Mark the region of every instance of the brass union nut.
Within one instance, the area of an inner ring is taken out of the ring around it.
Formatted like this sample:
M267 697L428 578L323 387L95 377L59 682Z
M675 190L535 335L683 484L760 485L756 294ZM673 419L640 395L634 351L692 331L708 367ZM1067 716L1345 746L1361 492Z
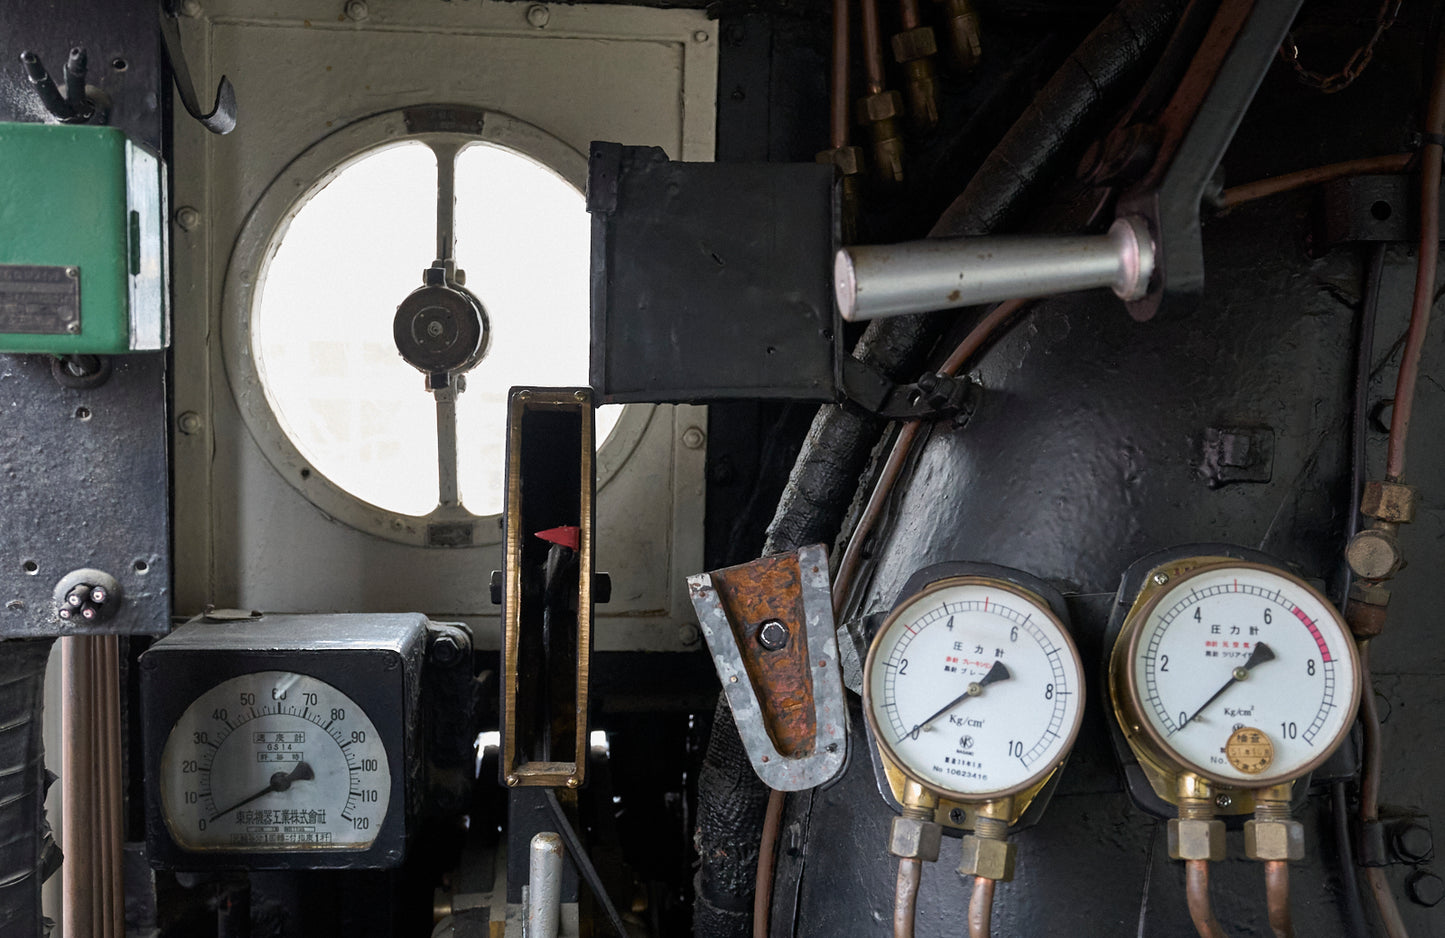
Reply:
M962 839L962 857L957 871L961 875L972 875L1000 881L1007 881L1013 879L1016 851L1016 846L1008 841L968 835Z
M893 35L891 40L892 50L896 61L901 64L935 55L938 51L932 27L922 26Z
M895 817L892 822L889 847L890 853L901 858L917 859L930 862L936 861L939 855L942 831L941 825L932 821L906 817Z
M1223 861L1226 855L1224 822L1218 820L1185 819L1169 819L1167 826L1169 856L1174 859Z
M1350 567L1357 576L1367 580L1381 580L1389 577L1401 566L1402 554L1398 540L1392 531L1377 527L1371 527L1357 533L1346 545L1346 559Z
M860 98L856 104L859 123L875 123L898 117L903 114L903 104L901 94L896 91L885 91Z
M1397 524L1411 522L1414 516L1416 493L1413 487L1398 483L1378 481L1366 482L1361 502L1361 513L1369 517Z
M1245 853L1249 858L1257 860L1301 860L1304 856L1304 834L1302 822L1295 820L1256 820L1246 821L1244 825Z
M852 176L861 173L863 168L863 161L862 148L855 146L847 146L820 151L815 158L817 163L833 165L843 176Z

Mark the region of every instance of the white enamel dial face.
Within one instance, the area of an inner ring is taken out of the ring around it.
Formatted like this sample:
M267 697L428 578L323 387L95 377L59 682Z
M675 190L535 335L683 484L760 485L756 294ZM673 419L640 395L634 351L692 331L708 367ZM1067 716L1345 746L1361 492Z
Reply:
M1320 763L1342 741L1352 722L1359 689L1355 648L1338 613L1318 593L1294 577L1268 568L1230 563L1205 567L1177 578L1145 609L1126 675L1151 736L1186 769L1227 784L1256 788L1296 778Z
M323 680L294 672L268 671L245 674L219 683L193 701L174 726L164 746L160 764L162 809L173 840L187 849L268 852L320 849L365 849L376 840L389 807L391 776L384 745L368 715L347 695Z
M1048 775L1065 757L1077 733L1083 706L1083 675L1077 651L1061 623L1043 602L1006 582L976 577L961 577L938 581L899 607L882 627L870 650L865 679L865 708L879 745L904 772L937 793L962 800L980 800L1023 791Z

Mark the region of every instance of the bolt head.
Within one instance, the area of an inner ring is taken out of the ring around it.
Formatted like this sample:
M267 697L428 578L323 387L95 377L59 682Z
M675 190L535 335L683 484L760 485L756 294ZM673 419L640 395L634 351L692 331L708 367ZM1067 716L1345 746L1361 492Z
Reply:
M1406 880L1406 890L1411 900L1417 904L1428 907L1433 907L1445 899L1445 881L1431 871L1422 869L1412 873Z
M75 334L79 334L81 330L79 324L73 322L66 325L66 332L73 335Z
M683 645L691 647L697 644L701 638L700 630L696 624L690 623L683 623L678 628L678 639Z
M198 225L200 221L200 214L198 210L190 206L181 206L176 212L175 218L177 224L182 230L189 231L195 229Z
M689 427L682 433L681 440L684 446L689 449L697 449L701 448L705 441L705 436L702 430L696 427Z
M706 31L698 30L693 35L694 42L702 43L707 42L710 37Z
M1157 585L1163 585L1169 582L1169 576L1166 574L1161 572L1159 573L1155 573L1151 578L1152 582Z
M527 9L526 14L526 18L529 24L538 29L545 28L548 24L550 20L550 12L547 6L540 4L534 4Z
M757 641L766 651L777 651L787 646L790 635L788 627L778 619L770 619L765 621L760 625L757 635Z
M367 4L364 0L349 0L345 6L345 15L353 21L359 22L369 17L369 8Z
M1172 859L1222 861L1225 857L1225 832L1223 822L1218 820L1188 819L1175 818L1167 821L1167 837L1169 854Z
M1232 795L1222 793L1217 795L1215 801L1218 808L1225 809L1231 807L1233 803Z
M569 777L566 781L567 788L575 789L580 786L580 780L575 777Z
M178 429L184 434L191 435L199 432L202 427L202 421L200 415L193 411L186 411L179 415L177 422Z
M938 859L941 844L942 826L932 821L900 816L893 818L890 830L889 852L895 856L902 858L912 858L932 862Z

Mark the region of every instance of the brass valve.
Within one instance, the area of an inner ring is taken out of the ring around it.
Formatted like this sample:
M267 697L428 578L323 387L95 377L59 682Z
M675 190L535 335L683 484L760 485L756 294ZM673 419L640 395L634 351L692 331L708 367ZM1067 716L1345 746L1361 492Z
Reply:
M981 26L978 14L971 0L939 0L947 22L946 35L948 42L951 62L958 70L967 71L977 66L981 58Z

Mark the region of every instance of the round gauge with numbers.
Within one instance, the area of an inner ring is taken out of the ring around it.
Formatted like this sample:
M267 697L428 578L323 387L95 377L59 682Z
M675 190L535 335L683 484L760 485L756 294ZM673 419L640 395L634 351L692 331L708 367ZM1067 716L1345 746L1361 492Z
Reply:
M960 801L983 801L1022 792L1044 780L1064 760L1078 732L1084 701L1083 673L1077 650L1059 618L1041 598L1011 583L986 577L962 576L938 580L900 603L881 628L870 649L864 675L865 714L881 750L910 778L941 796Z
M1113 692L1127 733L1145 738L1167 762L1225 785L1258 789L1297 778L1324 762L1350 730L1358 697L1358 660L1354 644L1339 614L1321 594L1298 578L1268 566L1231 560L1206 560L1197 566L1177 565L1152 573L1138 602L1125 621L1111 661Z
M160 760L160 792L165 821L173 840L186 849L260 852L365 849L375 842L390 805L391 774L383 742L368 715L350 697L325 681L296 672L272 670L245 674L220 682L192 701L169 732Z

